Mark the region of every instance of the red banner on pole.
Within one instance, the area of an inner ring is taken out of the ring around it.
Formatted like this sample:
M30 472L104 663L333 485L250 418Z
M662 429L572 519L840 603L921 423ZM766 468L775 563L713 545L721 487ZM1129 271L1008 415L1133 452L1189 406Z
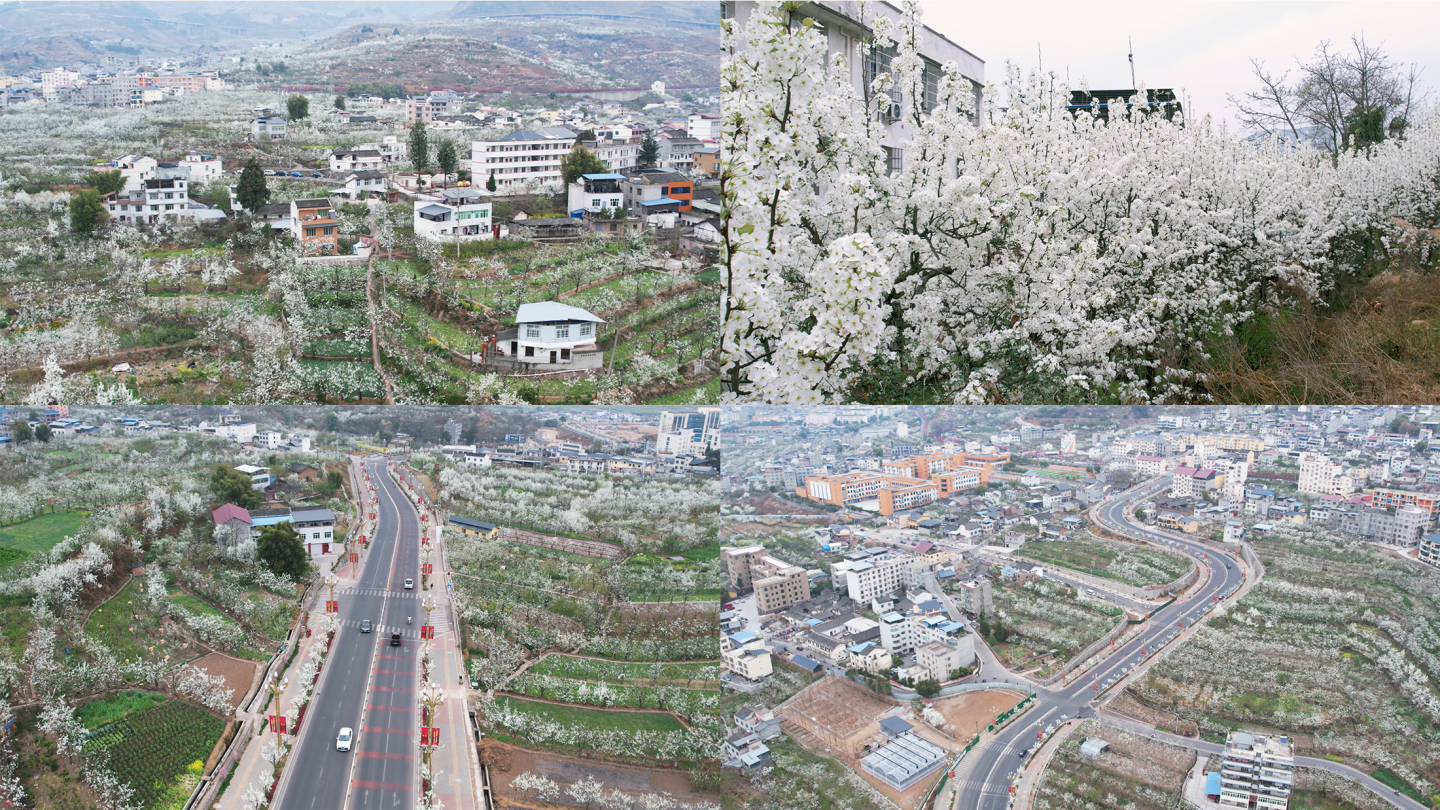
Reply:
M286 722L287 718L282 715L278 717L279 723L279 733L283 734L287 734L287 729Z
M440 729L437 727L433 727L430 729L431 735L432 745L439 746Z
M278 724L277 719L275 715L268 716L270 732L277 733L278 731Z
M358 563L359 558L359 554L355 552L351 552L350 558L352 563Z
M429 745L429 729L423 726L420 730L420 745L424 746Z

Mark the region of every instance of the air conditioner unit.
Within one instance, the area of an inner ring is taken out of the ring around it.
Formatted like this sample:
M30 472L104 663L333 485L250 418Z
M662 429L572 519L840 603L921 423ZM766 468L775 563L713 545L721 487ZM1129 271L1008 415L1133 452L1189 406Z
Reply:
M898 102L892 102L887 105L882 106L882 117L887 121L898 121L902 116L902 105Z

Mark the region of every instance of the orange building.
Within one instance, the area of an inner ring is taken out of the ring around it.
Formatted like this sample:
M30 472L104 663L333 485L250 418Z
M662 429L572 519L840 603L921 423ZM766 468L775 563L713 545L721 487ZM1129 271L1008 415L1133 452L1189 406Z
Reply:
M333 207L328 198L315 198L291 201L292 232L296 235L306 253L333 253L337 250L339 222Z
M910 476L867 472L852 472L831 476L807 476L805 486L796 488L796 495L820 502L840 506L875 497L879 505L879 514L887 516L899 511L930 503L938 499L940 492L940 483Z
M1366 494L1372 497L1372 506L1383 508L1397 508L1401 506L1416 506L1426 511L1428 520L1434 518L1437 502L1440 497L1432 494L1386 488L1370 488L1365 490Z

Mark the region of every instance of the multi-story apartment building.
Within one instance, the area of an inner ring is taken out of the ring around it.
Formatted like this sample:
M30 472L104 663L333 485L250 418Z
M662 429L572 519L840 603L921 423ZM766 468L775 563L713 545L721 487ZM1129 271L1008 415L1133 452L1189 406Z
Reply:
M609 213L624 207L624 194L622 186L626 176L616 173L594 173L582 175L568 187L568 208L572 216L581 211L596 213L604 212Z
M752 572L757 562L767 554L763 546L756 545L743 547L724 547L721 554L729 579L729 587L738 593L744 593L752 590L754 577Z
M1259 735L1247 732L1232 731L1228 736L1223 754L1221 788L1219 803L1222 808L1235 808L1242 810L1286 810L1293 784L1294 761L1292 744L1288 737Z
M1365 493L1373 498L1373 506L1390 508L1402 506L1417 506L1425 511L1427 520L1433 519L1437 502L1440 497L1433 494L1387 488L1366 488Z
M692 446L702 451L713 449L720 445L721 409L717 407L701 407L692 412L670 412L662 411L659 422L658 434L682 433L687 435Z
M900 587L907 558L903 556L853 562L848 561L832 564L832 577L838 580L837 573L843 571L846 590L849 597L859 603L867 603L879 596L890 594Z
M982 577L972 581L956 583L955 603L958 609L977 616L982 613L994 613L992 582L987 578Z
M804 568L792 565L770 555L763 555L753 562L751 568L752 586L756 601L757 611L761 616L788 609L792 605L807 600L810 595L808 574Z
M607 139L583 142L583 146L597 157L605 166L608 172L618 172L638 165L640 152L643 139L638 137L620 139Z
M188 194L188 181L182 177L155 178L141 180L138 187L128 187L106 196L104 203L112 218L119 222L132 224L143 223L150 224L192 216Z
M1344 466L1319 453L1307 453L1300 454L1299 461L1298 492L1308 494L1350 496L1354 491L1354 480Z
M1420 561L1440 568L1440 533L1422 535L1418 551L1418 557Z
M890 477L877 492L879 514L887 516L902 511L931 503L939 498L940 488L938 482L910 478Z
M527 181L542 183L561 183L563 179L561 163L575 143L575 133L562 127L545 127L538 131L520 130L505 136L497 141L476 141L472 143L471 162L472 181L477 185L484 186L493 172L499 194L523 193Z
M73 86L79 82L79 72L60 67L40 72L42 95L46 100L53 100L58 96L60 88Z
M1368 507L1334 509L1326 512L1326 524L1340 532L1406 548L1413 548L1419 544L1421 535L1429 521L1424 511L1416 506L1402 506L1392 510Z

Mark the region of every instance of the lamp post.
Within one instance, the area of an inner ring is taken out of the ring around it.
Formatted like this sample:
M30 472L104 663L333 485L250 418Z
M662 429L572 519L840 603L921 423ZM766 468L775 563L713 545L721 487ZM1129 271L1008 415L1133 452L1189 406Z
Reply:
M422 720L419 744L422 756L422 795L429 793L431 777L433 773L431 769L431 753L440 746L439 735L439 728L430 725L435 719L435 709L444 702L444 694L442 689L433 682L421 689L420 700L422 707Z
M273 673L265 687L265 691L270 694L274 705L274 713L269 715L269 721L270 729L278 734L284 732L280 727L284 720L279 714L279 706L280 697L288 685L288 675L282 682L277 673Z

